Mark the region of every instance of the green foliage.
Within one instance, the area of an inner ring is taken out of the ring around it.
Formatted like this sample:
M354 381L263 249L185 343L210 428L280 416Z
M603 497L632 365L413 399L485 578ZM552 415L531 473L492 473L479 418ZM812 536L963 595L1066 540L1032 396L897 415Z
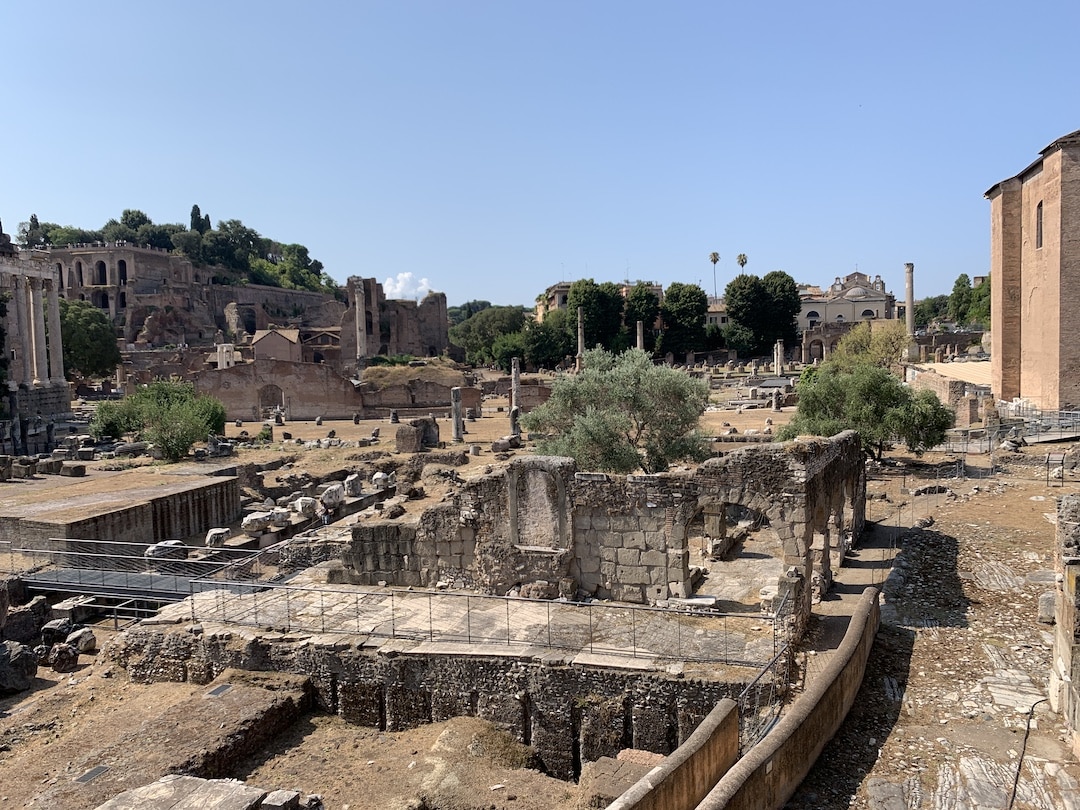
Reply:
M991 279L988 275L986 280L972 290L970 304L968 311L968 323L980 326L985 329L990 328L991 318Z
M795 319L801 307L797 286L789 274L782 271L772 271L762 279L750 274L740 273L725 288L725 302L730 324L744 327L753 336L752 343L745 351L752 354L765 354L770 352L776 340L781 339L789 343L795 341L796 331ZM734 333L740 342L745 341L745 332Z
M954 283L952 292L949 297L949 314L952 320L959 325L967 325L972 295L971 282L967 274L961 273Z
M867 364L888 368L901 361L904 350L910 342L904 323L900 321L883 321L873 324L865 321L858 324L839 341L830 358L830 362L845 370L849 370L860 364Z
M451 326L459 324L463 322L473 315L492 306L489 301L479 300L475 300L466 302L459 306L447 307L447 313L448 319Z
M406 354L398 354L396 355L377 355L367 359L367 365L372 366L406 366L416 358L412 355Z
M216 398L196 394L192 385L188 383L168 381L157 381L119 402L104 402L99 405L90 426L90 432L97 438L120 438L129 433L153 443L167 461L176 461L186 457L195 441L205 441L210 433L223 433L226 416L225 407Z
M525 310L521 307L501 306L486 308L449 330L449 336L452 343L465 349L467 362L478 364L485 364L493 361L492 348L498 336L520 331L525 323Z
M659 351L665 354L671 352L680 363L687 353L703 349L705 345L705 324L708 307L708 297L704 290L698 285L675 282L668 287L660 312L664 325L664 331L661 338Z
M709 397L706 384L672 368L654 365L647 353L635 349L616 355L601 349L585 352L585 366L581 374L560 378L554 383L551 396L545 404L523 417L523 424L528 431L548 434L538 445L539 453L572 456L582 469L627 473L640 469L650 472L662 472L674 461L684 459L700 460L708 456L705 440L696 427Z
M622 329L624 302L620 287L612 282L605 282L598 284L592 279L583 279L572 283L568 291L567 308L572 316L568 325L576 342L577 316L578 307L582 308L584 324L585 345L589 347L601 346L612 349Z
M867 451L879 459L886 448L896 441L904 441L910 450L917 453L941 443L954 420L953 415L932 392L924 391L915 394L885 368L867 362L846 368L830 361L805 373L798 384L799 406L795 418L778 432L777 438L782 441L805 435L831 436L848 429L855 430Z
M648 284L639 281L628 292L625 300L623 321L633 340L636 341L636 325L640 321L643 325L646 350L652 350L655 343L654 326L660 312L659 297Z
M925 329L932 323L946 317L949 306L949 296L941 295L926 298L916 303L914 317L915 328Z
M85 301L71 301L61 298L59 302L65 376L70 380L76 374L86 377L106 377L111 375L121 360L114 329L106 313Z
M555 310L547 314L542 323L527 321L524 328L524 341L525 361L537 368L555 369L568 357L575 353L575 342L568 327L569 315L568 310Z
M511 333L499 335L495 340L490 350L492 362L499 368L509 373L512 367L512 361L514 357L524 358L526 353L526 342L524 330Z

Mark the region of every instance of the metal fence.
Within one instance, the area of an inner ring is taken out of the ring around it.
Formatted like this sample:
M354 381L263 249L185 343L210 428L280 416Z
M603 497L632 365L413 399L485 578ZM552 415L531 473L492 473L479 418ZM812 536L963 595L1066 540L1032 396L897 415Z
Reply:
M286 632L343 633L446 643L526 645L622 656L710 662L759 667L769 661L778 645L772 634L760 630L770 620L759 613L729 614L706 610L686 611L595 602L580 603L440 592L329 587L303 587L280 584L232 582L199 579L191 581L191 619L195 622L217 622L272 627Z

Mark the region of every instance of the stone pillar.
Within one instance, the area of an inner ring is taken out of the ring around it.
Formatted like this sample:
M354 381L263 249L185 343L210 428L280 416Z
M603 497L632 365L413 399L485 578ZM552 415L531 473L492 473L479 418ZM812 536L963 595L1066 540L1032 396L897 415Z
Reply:
M511 391L510 408L520 408L520 358L512 357L511 382Z
M914 289L913 275L914 267L913 263L905 263L906 297L906 328L909 337L913 337L915 330L914 322L915 312Z
M783 340L778 338L774 346L774 367L775 375L778 377L782 376L783 372L784 348Z
M64 373L59 298L56 282L51 279L45 279L46 303L48 310L48 330L49 378L51 383L64 383Z
M636 321L636 348L640 350L645 350L644 335L644 326L643 321Z
M356 278L353 286L354 296L356 347L356 367L358 376L365 365L368 352L366 322L366 297L363 278Z
M33 369L33 384L42 385L48 378L48 371L46 345L45 314L45 309L42 299L42 279L37 277L28 278L30 289L29 304L31 308L31 315L33 355L32 361Z
M33 377L31 360L32 350L31 334L32 326L27 300L26 280L24 276L18 275L15 279L15 302L16 326L21 356L17 368L21 370L17 383L29 384Z
M462 395L460 387L452 387L451 392L452 438L454 443L459 443L463 441L464 429L462 415Z
M580 305L577 309L577 321L578 347L576 369L579 373L582 370L584 361L584 332L583 309Z

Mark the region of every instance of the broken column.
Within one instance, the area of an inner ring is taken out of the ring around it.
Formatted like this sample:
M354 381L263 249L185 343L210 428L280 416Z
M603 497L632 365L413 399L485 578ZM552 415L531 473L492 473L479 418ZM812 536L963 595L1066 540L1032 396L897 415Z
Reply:
M452 433L453 443L462 443L464 430L462 415L462 396L460 387L453 387L451 390L451 405ZM513 358L516 366L517 358Z
M584 356L584 331L583 308L579 306L577 309L577 316L578 324L577 328L578 338L578 347L576 363L576 371L580 372L583 368Z
M511 409L520 407L520 358L512 357L511 378L511 394L510 407Z
M644 326L643 321L639 320L636 323L636 348L640 350L645 350L644 339Z
M782 339L777 339L777 340L774 346L774 370L777 377L782 376L783 372L784 348L784 344Z

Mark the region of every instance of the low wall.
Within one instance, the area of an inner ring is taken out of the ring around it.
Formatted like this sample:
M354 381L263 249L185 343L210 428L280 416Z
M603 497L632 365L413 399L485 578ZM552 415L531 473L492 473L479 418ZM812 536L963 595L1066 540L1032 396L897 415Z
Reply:
M737 760L739 741L737 704L733 700L724 699L711 711L688 739L660 765L652 770L625 793L608 806L608 810L669 810L695 807Z
M877 588L867 588L852 616L845 638L824 669L769 734L732 767L698 806L696 810L776 810L783 807L805 777L830 739L835 735L851 707L861 686L867 662L880 621L879 592Z

